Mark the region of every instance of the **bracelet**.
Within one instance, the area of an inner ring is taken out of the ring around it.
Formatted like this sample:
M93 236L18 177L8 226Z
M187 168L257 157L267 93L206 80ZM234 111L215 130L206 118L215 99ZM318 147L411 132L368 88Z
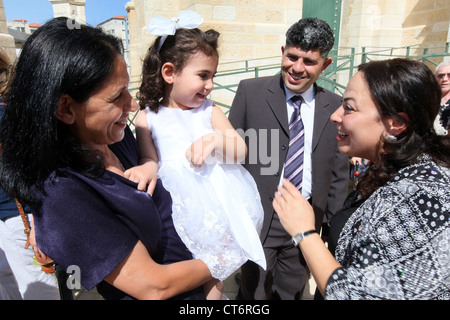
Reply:
M301 232L296 235L292 238L292 241L296 247L304 238L305 238L310 235L314 233L319 233L315 230L308 230L310 231L302 232Z

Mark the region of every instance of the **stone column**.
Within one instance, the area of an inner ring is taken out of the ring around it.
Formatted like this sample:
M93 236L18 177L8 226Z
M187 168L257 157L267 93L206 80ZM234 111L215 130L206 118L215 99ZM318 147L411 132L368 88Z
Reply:
M49 0L53 6L54 17L64 17L71 18L77 22L82 24L86 24L85 7L86 0Z
M135 90L139 84L140 80L141 68L142 63L138 53L137 47L140 41L137 39L138 33L138 27L136 21L136 10L134 1L130 1L125 4L125 8L127 12L128 26L129 51L128 53L130 69L129 71L130 77L130 88L133 89L132 94L135 95Z
M4 7L3 0L0 0L0 46L7 54L12 62L14 62L16 58L16 54L15 43L13 36L12 36L8 33L8 29L7 27L5 11Z

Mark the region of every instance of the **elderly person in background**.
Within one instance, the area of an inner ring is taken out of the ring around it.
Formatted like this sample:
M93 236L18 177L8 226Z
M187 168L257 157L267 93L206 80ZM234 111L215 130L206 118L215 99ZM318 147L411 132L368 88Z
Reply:
M422 63L404 59L395 59L384 61L374 61L360 66L359 71L350 81L344 94L342 106L330 117L337 125L338 132L337 139L340 152L349 156L357 156L370 160L372 164L359 179L356 191L349 196L342 210L337 213L331 222L330 231L330 249L335 255L335 259L315 231L314 215L310 205L286 179L275 195L274 207L286 229L300 247L321 293L327 299L450 299L450 259L450 189L450 145L447 137L437 135L433 128L433 123L438 113L441 97L439 86L432 71Z
M450 59L449 61L445 61L438 65L436 69L435 74L441 89L441 107L439 113L438 119L436 124L438 128L441 127L445 130L442 134L447 134L447 131L450 127Z
M171 218L171 198L158 179L149 179L152 196L127 177L126 169L138 165L139 155L137 144L127 124L128 115L139 107L128 91L129 78L120 40L97 29L83 25L78 28L69 28L68 18L58 18L50 21L36 31L26 42L17 65L0 133L0 139L3 149L1 164L1 182L4 188L32 208L38 248L66 270L70 266L76 266L80 269L81 284L90 291L94 286L105 299L167 299L172 297L190 299L204 299L201 285L212 278L207 266L201 260L194 260L176 233ZM155 171L155 163L145 163L141 165L150 172Z

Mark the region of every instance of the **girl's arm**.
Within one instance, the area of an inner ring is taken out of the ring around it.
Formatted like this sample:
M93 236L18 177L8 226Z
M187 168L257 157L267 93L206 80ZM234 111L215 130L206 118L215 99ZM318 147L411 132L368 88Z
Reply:
M246 158L247 148L245 142L233 127L226 116L220 108L214 105L212 110L211 119L212 127L215 132L204 136L193 143L186 153L187 158L195 165L201 166L205 161L213 152L224 160L225 163L237 163L242 161Z
M138 189L143 191L147 188L147 193L152 194L156 185L157 179L157 173L159 169L157 152L153 140L151 136L151 132L147 125L146 114L146 110L141 110L136 117L135 124L136 136L140 151L141 157L139 161L140 165L129 169L124 172L125 177L137 183L138 183Z
M139 241L129 255L104 279L109 283L118 289L140 300L158 300L167 299L176 295L199 287L206 282L212 279L211 273L205 264L200 260L189 260L166 265L157 264L151 257L142 242Z

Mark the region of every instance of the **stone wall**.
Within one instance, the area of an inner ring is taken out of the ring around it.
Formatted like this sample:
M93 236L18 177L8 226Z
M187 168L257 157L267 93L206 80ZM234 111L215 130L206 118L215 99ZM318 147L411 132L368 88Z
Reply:
M54 17L66 17L74 19L77 22L81 24L86 24L85 7L86 0L49 0L53 6Z
M342 12L340 40L339 47L353 47L357 48L366 47L391 47L418 46L431 48L440 46L442 48L449 39L450 4L449 0L405 0L393 1L371 0L342 0Z
M247 65L275 65L280 64L281 46L284 42L286 30L296 21L302 17L303 0L171 0L160 1L152 0L134 0L127 3L130 32L131 75L132 85L139 85L142 61L148 48L155 38L146 28L151 18L160 15L170 18L176 16L180 10L191 9L201 14L205 21L201 28L205 30L213 28L220 32L220 60L219 71L240 69L246 66L243 60L249 60ZM450 41L450 0L400 0L396 1L378 0L342 0L341 23L339 50L339 55L349 55L351 47L356 50L356 66L361 58L361 51L364 46L368 51L383 48L387 49L412 46L410 54L422 54L425 47L442 53L446 43ZM229 104L233 97L233 91L214 90L212 98ZM250 73L216 79L223 85L236 83L242 78L256 76ZM347 83L348 75L337 75L338 83ZM277 71L272 69L258 75L273 74ZM399 55L406 55L403 48Z
M200 27L204 30L212 28L221 33L220 40L220 62L225 64L222 68L232 69L242 67L244 64L229 64L233 61L240 61L246 59L262 58L276 56L278 63L281 50L281 45L284 41L284 35L288 27L301 17L301 1L287 0L274 1L270 0L179 0L153 1L135 0L127 3L126 7L129 15L130 37L132 45L135 50L131 53L132 57L131 77L133 82L139 82L140 76L141 62L148 48L155 38L146 28L151 18L160 15L169 18L177 16L180 10L190 9L200 13L206 22Z
M0 0L0 46L8 55L12 63L16 58L16 54L15 43L14 39L10 34L9 36L6 20L5 10L4 7L3 0Z

